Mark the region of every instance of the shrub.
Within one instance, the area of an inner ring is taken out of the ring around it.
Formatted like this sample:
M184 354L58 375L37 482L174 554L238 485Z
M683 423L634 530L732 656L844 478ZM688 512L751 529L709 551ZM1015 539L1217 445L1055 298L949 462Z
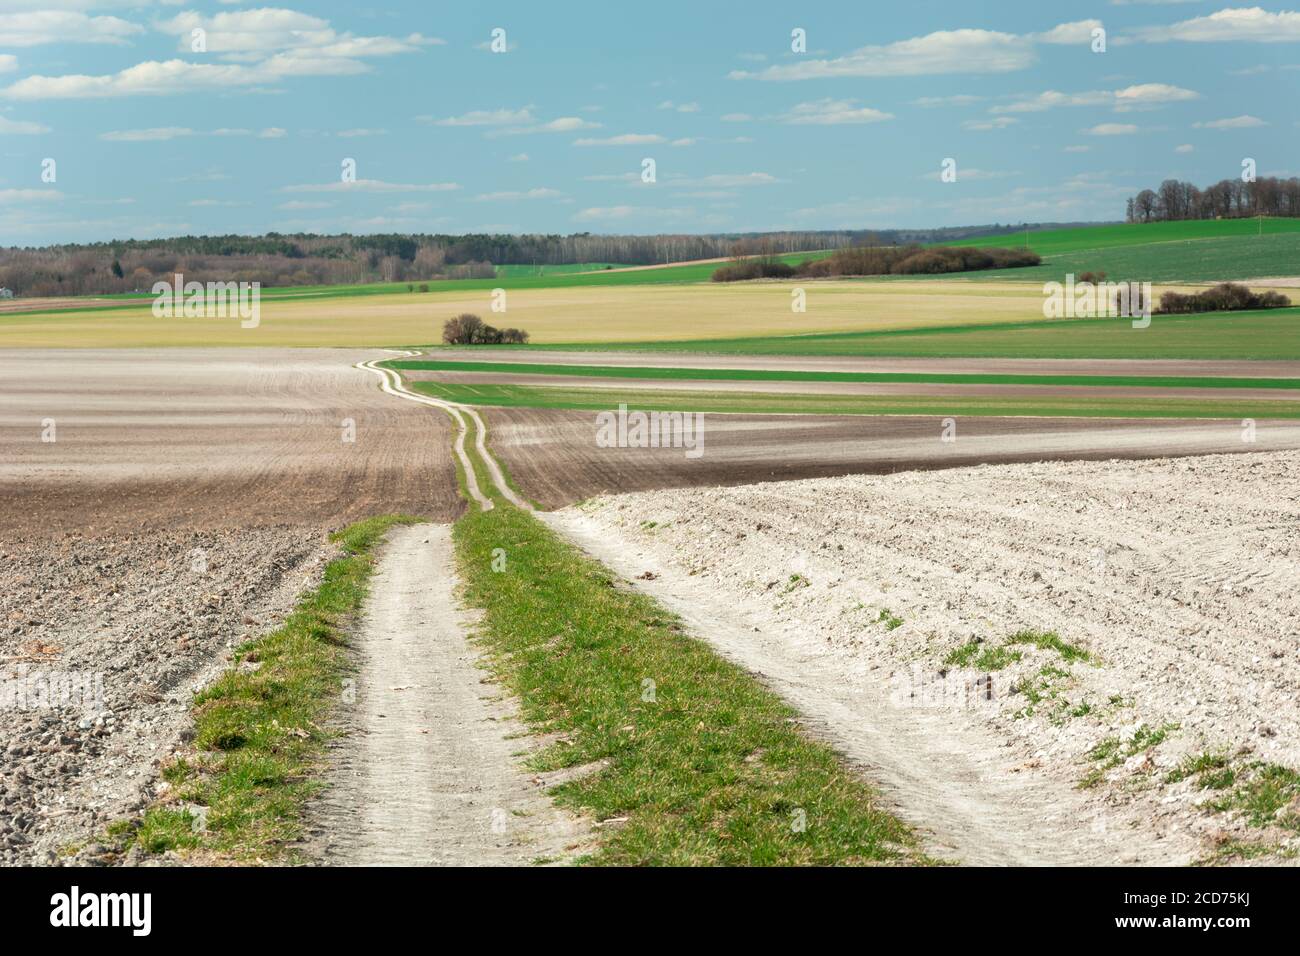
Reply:
M1041 257L1027 249L957 247L935 247L914 252L895 262L890 269L890 274L935 274L1033 266L1041 264Z
M1085 271L1078 276L1078 281L1095 284L1099 284L1105 281L1107 274L1105 271L1100 270L1098 271Z
M1188 314L1209 312L1264 309L1289 307L1292 303L1288 297L1270 289L1257 295L1246 286L1236 283L1222 283L1209 289L1191 295L1174 292L1166 292L1161 296L1159 314Z
M530 335L523 330L512 328L501 330L485 323L476 315L464 313L446 321L443 331L443 340L445 344L460 345L526 344Z
M719 268L712 274L712 281L725 282L764 278L789 278L794 276L797 270L792 266L775 260L745 259Z

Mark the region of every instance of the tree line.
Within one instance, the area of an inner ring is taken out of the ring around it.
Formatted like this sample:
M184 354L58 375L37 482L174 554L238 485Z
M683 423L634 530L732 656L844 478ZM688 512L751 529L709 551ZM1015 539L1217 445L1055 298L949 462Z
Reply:
M851 232L781 232L761 235L523 235L380 234L360 236L269 233L263 236L198 236L0 249L0 284L23 296L78 295L147 292L155 282L183 272L187 281L251 281L269 287L422 281L432 279L493 278L499 265L598 262L638 265L745 254L760 243L787 252L837 248L851 241Z
M1145 189L1127 200L1126 219L1129 223L1251 217L1255 216L1300 217L1300 178L1284 179L1266 176L1249 182L1238 179L1225 179L1202 190L1190 182L1167 179L1155 190Z
M499 265L551 265L602 262L624 265L645 265L688 260L840 249L860 244L901 245L1019 232L1026 227L998 224L955 228L874 232L855 230L696 235L598 235L593 233L501 235L411 234L340 235L292 234L193 236L0 249L0 284L23 296L92 295L148 291L157 280L171 281L175 272L199 282L248 281L271 287L426 281L436 279L493 278Z
M928 248L913 244L896 246L868 243L838 250L826 257L790 265L771 255L735 261L714 271L712 280L718 282L739 281L760 278L788 278L799 277L826 278L844 276L896 275L926 275L1033 266L1041 264L1041 256L1027 249L986 248L941 246Z

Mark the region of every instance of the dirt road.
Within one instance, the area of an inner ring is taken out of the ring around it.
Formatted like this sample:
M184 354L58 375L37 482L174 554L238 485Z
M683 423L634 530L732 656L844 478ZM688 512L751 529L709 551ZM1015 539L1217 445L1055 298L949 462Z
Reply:
M346 735L337 743L330 788L319 807L319 852L326 863L351 865L518 865L564 857L581 841L582 828L552 805L539 782L522 771L518 754L532 743L477 663L478 655L467 639L465 614L456 602L450 525L401 526L391 532L374 576L355 643L362 661L354 692L345 696Z

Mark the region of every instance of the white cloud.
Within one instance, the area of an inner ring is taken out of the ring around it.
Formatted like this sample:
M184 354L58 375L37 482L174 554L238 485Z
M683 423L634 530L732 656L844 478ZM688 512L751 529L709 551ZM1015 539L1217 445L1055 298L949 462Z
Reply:
M39 45L59 43L122 44L127 42L127 38L145 32L143 27L112 16L92 17L80 12L47 9L19 14L0 14L0 47L31 47Z
M1174 148L1174 152L1180 154L1186 154L1194 152L1194 147L1190 144L1182 144Z
M272 79L258 71L238 65L196 64L178 60L164 62L147 61L113 74L95 76L74 74L55 77L39 75L29 76L0 91L0 95L14 100L77 99L140 95L163 95L210 90L252 87Z
M401 192L438 192L458 190L461 186L455 183L411 184L388 183L383 181L359 179L353 182L340 181L321 184L304 184L282 187L281 192L298 193L329 192L371 192L378 193Z
M693 102L677 104L670 100L666 100L657 105L657 109L662 110L673 110L684 113L690 113L699 112L701 108L698 103Z
M1016 171L996 171L977 168L958 168L958 179L964 181L984 181L1004 178L1021 175ZM926 180L942 181L943 170L932 170L922 174L919 178Z
M1240 116L1205 122L1197 122L1193 124L1194 128L1201 129L1212 129L1223 130L1256 128L1268 125L1265 121L1251 115L1240 115Z
M51 132L51 128L35 122L11 120L0 114L0 135L37 135Z
M210 18L189 11L157 25L160 30L182 33L181 48L189 52L190 29L201 26L207 30L208 52L224 62L197 63L179 59L142 62L112 74L32 75L0 91L0 96L14 100L77 99L255 89L272 85L291 77L356 75L370 70L366 58L413 52L440 41L414 33L404 38L358 36L337 33L324 20L287 10L263 9L218 14Z
M1107 92L1099 91L1071 94L1050 90L1007 105L994 106L989 111L994 114L1037 112L1044 111L1055 107L1068 106L1109 105L1113 100L1113 95Z
M1261 42L1294 42L1300 40L1300 12L1288 11L1273 13L1258 7L1244 8L1227 8L1214 13L1169 25L1144 28L1135 31L1135 37L1150 42L1182 41L1187 42L1227 42L1238 41Z
M1199 93L1183 88L1163 83L1147 83L1130 86L1114 92L1116 102L1115 109L1120 112L1126 112L1150 108L1174 102L1184 102L1201 98Z
M636 207L625 205L606 207L589 207L580 211L573 216L573 220L584 221L622 219L630 217L639 211Z
M227 208L245 206L249 204L245 201L207 199L197 199L190 201L187 205L191 207L205 208L218 207Z
M694 218L694 210L690 208L668 208L638 207L625 205L606 207L589 207L578 212L572 218L576 221L597 221L620 220L635 216L650 218Z
M341 138L358 138L387 135L388 131L386 129L356 128L340 131L336 135Z
M912 101L913 105L929 108L944 106L960 106L971 105L983 101L984 97L967 94L959 94L951 96L935 97L922 97Z
M286 135L285 130L277 128L266 128L255 134L253 130L241 128L220 128L209 131L197 131L188 127L158 127L141 129L110 131L100 134L100 140L115 142L151 142L164 141L195 136L211 136L224 138L254 136L267 139L280 138Z
M0 189L0 203L11 202L50 201L62 200L65 196L56 190L32 189Z
M1061 24L1046 32L1034 35L1034 39L1043 43L1058 45L1090 44L1092 39L1092 30L1104 27L1102 21L1095 19L1084 20Z
M753 117L749 114L741 112L733 112L722 115L720 119L725 122L746 122L751 121Z
M529 162L529 155L525 152L520 152L522 153L515 154L508 158L508 162Z
M177 35L178 50L190 52L192 30L201 28L205 31L208 54L234 60L256 59L273 52L308 52L315 57L338 58L380 56L410 52L422 46L445 44L443 40L414 33L402 38L380 36L360 37L348 32L340 33L333 29L328 20L280 7L223 12L208 16L190 10L155 25L160 31Z
M1011 116L999 116L991 119L971 120L963 121L961 125L963 129L970 131L988 131L1004 129L1019 122Z
M1113 91L1088 91L1069 94L1051 90L1029 97L1024 97L1013 103L991 107L990 112L996 114L1039 112L1058 107L1109 106L1118 112L1130 112L1154 108L1174 102L1183 102L1198 99L1201 95L1190 90L1164 83L1148 83L1135 85Z
M292 200L279 204L276 208L281 210L290 211L313 210L327 208L334 206L334 202L324 201L314 201Z
M551 188L535 188L525 191L504 191L482 194L474 197L474 201L511 201L562 198L566 194Z
M924 36L878 46L865 46L845 56L827 59L808 59L793 63L773 65L759 72L732 71L731 78L788 81L836 77L869 77L930 75L962 73L1001 73L1024 69L1036 62L1032 41L1028 38L979 28L935 32Z
M782 182L776 177L764 172L750 172L739 174L714 174L701 177L685 177L667 181L667 185L677 188L683 187L701 189L729 189L742 187L770 185Z
M9 54L0 54L0 73L12 72L18 69L18 61L15 55Z
M1092 147L1085 145L1072 145L1064 148L1063 152L1070 153L1085 153L1091 151Z
M556 119L525 126L491 130L488 136L503 135L523 135L543 133L564 133L587 129L599 128L601 124L585 120L578 117L561 117Z
M858 105L854 101L826 98L802 103L796 105L780 118L783 123L801 125L836 125L870 123L894 119L893 114Z
M1133 134L1138 132L1138 126L1131 124L1107 123L1103 123L1081 131L1086 135L1105 136L1124 135Z
M465 127L519 125L535 122L529 106L521 109L474 110L458 116L435 120L428 117L419 117L425 121L432 121L434 125L450 127Z
M114 131L102 133L99 138L106 141L115 142L148 142L165 141L195 135L194 129L184 127L159 127L143 129Z
M629 133L603 138L581 138L575 141L573 145L583 147L598 146L643 145L662 143L666 141L664 137L658 134L633 134Z

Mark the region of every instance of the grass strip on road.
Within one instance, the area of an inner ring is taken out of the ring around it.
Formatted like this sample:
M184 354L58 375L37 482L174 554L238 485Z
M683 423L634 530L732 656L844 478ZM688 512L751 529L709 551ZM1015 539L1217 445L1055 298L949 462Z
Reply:
M384 362L387 367L403 370L500 373L506 374L660 380L880 383L923 383L1167 388L1217 388L1300 389L1300 378L1231 377L1221 376L1147 376L1068 374L871 372L826 371L781 369L713 369L688 367L582 365L418 359Z
M1063 417L1165 419L1300 419L1300 403L1289 401L1220 401L1205 399L1012 397L831 395L652 389L628 389L444 383L423 381L411 383L412 389L449 401L478 406L523 407L603 411L625 404L632 410L764 414L875 415L961 415L987 417Z
M321 585L303 597L282 626L237 648L233 667L195 697L193 753L162 768L171 789L137 821L121 821L108 828L114 843L123 851L134 844L148 853L209 851L239 863L267 861L286 855L288 844L300 836L304 803L321 786L315 777L329 732L320 726L341 699L342 680L348 671L346 628L364 599L374 564L373 551L391 526L423 520L403 515L365 519L331 536L344 553L326 566Z
M521 700L521 714L535 731L559 738L531 760L531 769L540 772L591 764L599 768L551 791L557 803L602 821L599 846L586 863L635 865L812 865L927 862L907 827L879 806L877 797L829 747L804 737L795 712L751 676L684 632L676 619L647 597L616 585L609 571L564 542L537 519L501 501L494 510L470 512L455 525L454 540L467 603L485 612L477 640L498 680ZM507 569L497 572L499 550L504 548Z

